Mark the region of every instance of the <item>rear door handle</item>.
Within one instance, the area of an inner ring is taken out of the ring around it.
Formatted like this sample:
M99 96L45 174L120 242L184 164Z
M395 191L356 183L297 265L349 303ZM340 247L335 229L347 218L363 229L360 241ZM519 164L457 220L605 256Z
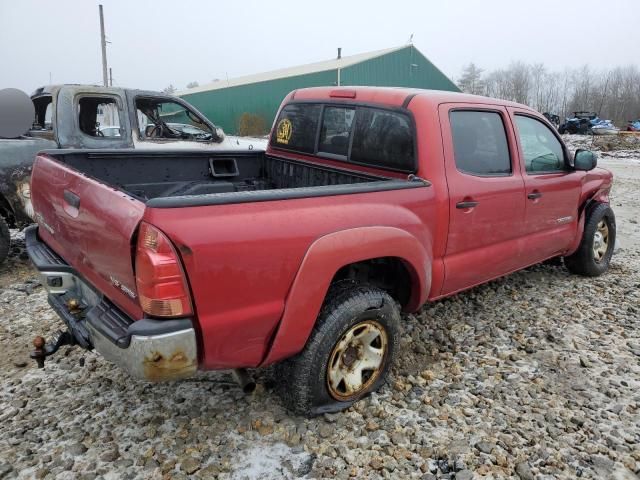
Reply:
M533 191L535 192L530 193L527 195L528 199L533 200L537 199L541 197L542 197L542 193L538 191Z
M456 208L459 209L466 209L473 208L478 205L479 201L461 201L456 204Z

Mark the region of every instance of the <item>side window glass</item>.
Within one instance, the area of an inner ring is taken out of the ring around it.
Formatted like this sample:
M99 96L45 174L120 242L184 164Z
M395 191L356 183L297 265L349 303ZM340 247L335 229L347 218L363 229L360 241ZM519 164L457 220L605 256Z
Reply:
M78 103L78 117L80 130L86 135L98 138L120 136L120 111L117 104L116 99L104 97L81 97Z
M275 147L290 150L313 154L315 151L315 146L317 130L321 108L319 104L290 104L284 107L281 112L276 123L276 127L273 132L271 140L271 145Z
M156 97L137 97L135 102L139 133L142 139L176 140L210 141L213 136L212 130L200 117L180 103Z
M511 174L512 170L511 162L505 129L501 115L495 112L479 111L466 111L460 110L450 112L450 119L454 148L454 156L457 169L462 172L480 176L502 176Z
M350 108L334 107L325 107L323 117L318 148L318 153L326 153L340 156L346 158L348 153L351 128L355 114L355 110Z
M44 122L43 128L47 130L52 130L52 117L53 105L50 101L47 106L45 111Z
M413 136L410 120L408 116L404 114L366 107L358 107L355 122L350 160L358 163L408 172L415 171L415 160Z
M564 152L561 143L549 129L541 122L533 118L521 115L516 115L515 119L521 146L524 155L525 167L526 172L531 173L544 173L565 171Z

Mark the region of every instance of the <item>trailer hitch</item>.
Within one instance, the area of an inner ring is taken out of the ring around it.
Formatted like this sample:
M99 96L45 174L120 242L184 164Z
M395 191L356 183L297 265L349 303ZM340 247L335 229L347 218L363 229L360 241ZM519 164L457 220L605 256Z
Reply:
M39 368L44 368L45 358L57 352L59 348L65 345L69 345L72 346L77 344L76 340L72 333L68 331L59 331L51 342L47 343L45 339L41 336L35 337L33 341L34 350L31 352L30 357L36 361Z

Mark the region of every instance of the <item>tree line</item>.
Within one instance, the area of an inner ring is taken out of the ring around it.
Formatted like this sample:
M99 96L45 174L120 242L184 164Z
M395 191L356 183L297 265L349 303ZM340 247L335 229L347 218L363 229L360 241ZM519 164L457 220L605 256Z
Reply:
M610 119L619 126L625 126L627 121L640 119L640 69L634 65L617 67L606 71L594 69L588 65L578 68L555 71L550 70L543 64L529 64L522 62L513 62L506 68L486 71L471 63L466 66L457 82L460 89L465 92L513 101L527 105L541 112L547 112L560 115L561 121L567 116L572 116L573 111L594 111L603 119Z

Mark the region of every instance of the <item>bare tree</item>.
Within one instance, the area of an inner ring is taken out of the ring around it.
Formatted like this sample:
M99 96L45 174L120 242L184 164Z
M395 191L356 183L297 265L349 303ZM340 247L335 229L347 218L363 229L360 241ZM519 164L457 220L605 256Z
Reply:
M172 84L171 84L161 91L161 92L167 95L171 95L175 93L176 89Z
M472 63L466 66L458 83L461 89L466 92L491 96L529 105L539 111L555 113L561 116L570 116L575 111L594 111L602 118L610 119L620 126L624 126L627 120L635 120L640 118L640 69L634 65L616 68L607 72L596 71L587 65L576 69L566 69L560 72L549 71L542 63L528 65L522 62L513 62L506 68L486 72Z
M479 68L473 63L471 61L464 69L461 77L458 82L458 86L463 92L473 94L480 95L485 93L485 85L482 76L483 70Z
M199 86L199 83L196 81L192 81L187 84L186 87L188 89L194 88Z
M529 104L529 93L531 84L530 77L530 70L528 66L521 62L515 62L511 64L507 70L510 86L510 99L516 102L525 104Z

